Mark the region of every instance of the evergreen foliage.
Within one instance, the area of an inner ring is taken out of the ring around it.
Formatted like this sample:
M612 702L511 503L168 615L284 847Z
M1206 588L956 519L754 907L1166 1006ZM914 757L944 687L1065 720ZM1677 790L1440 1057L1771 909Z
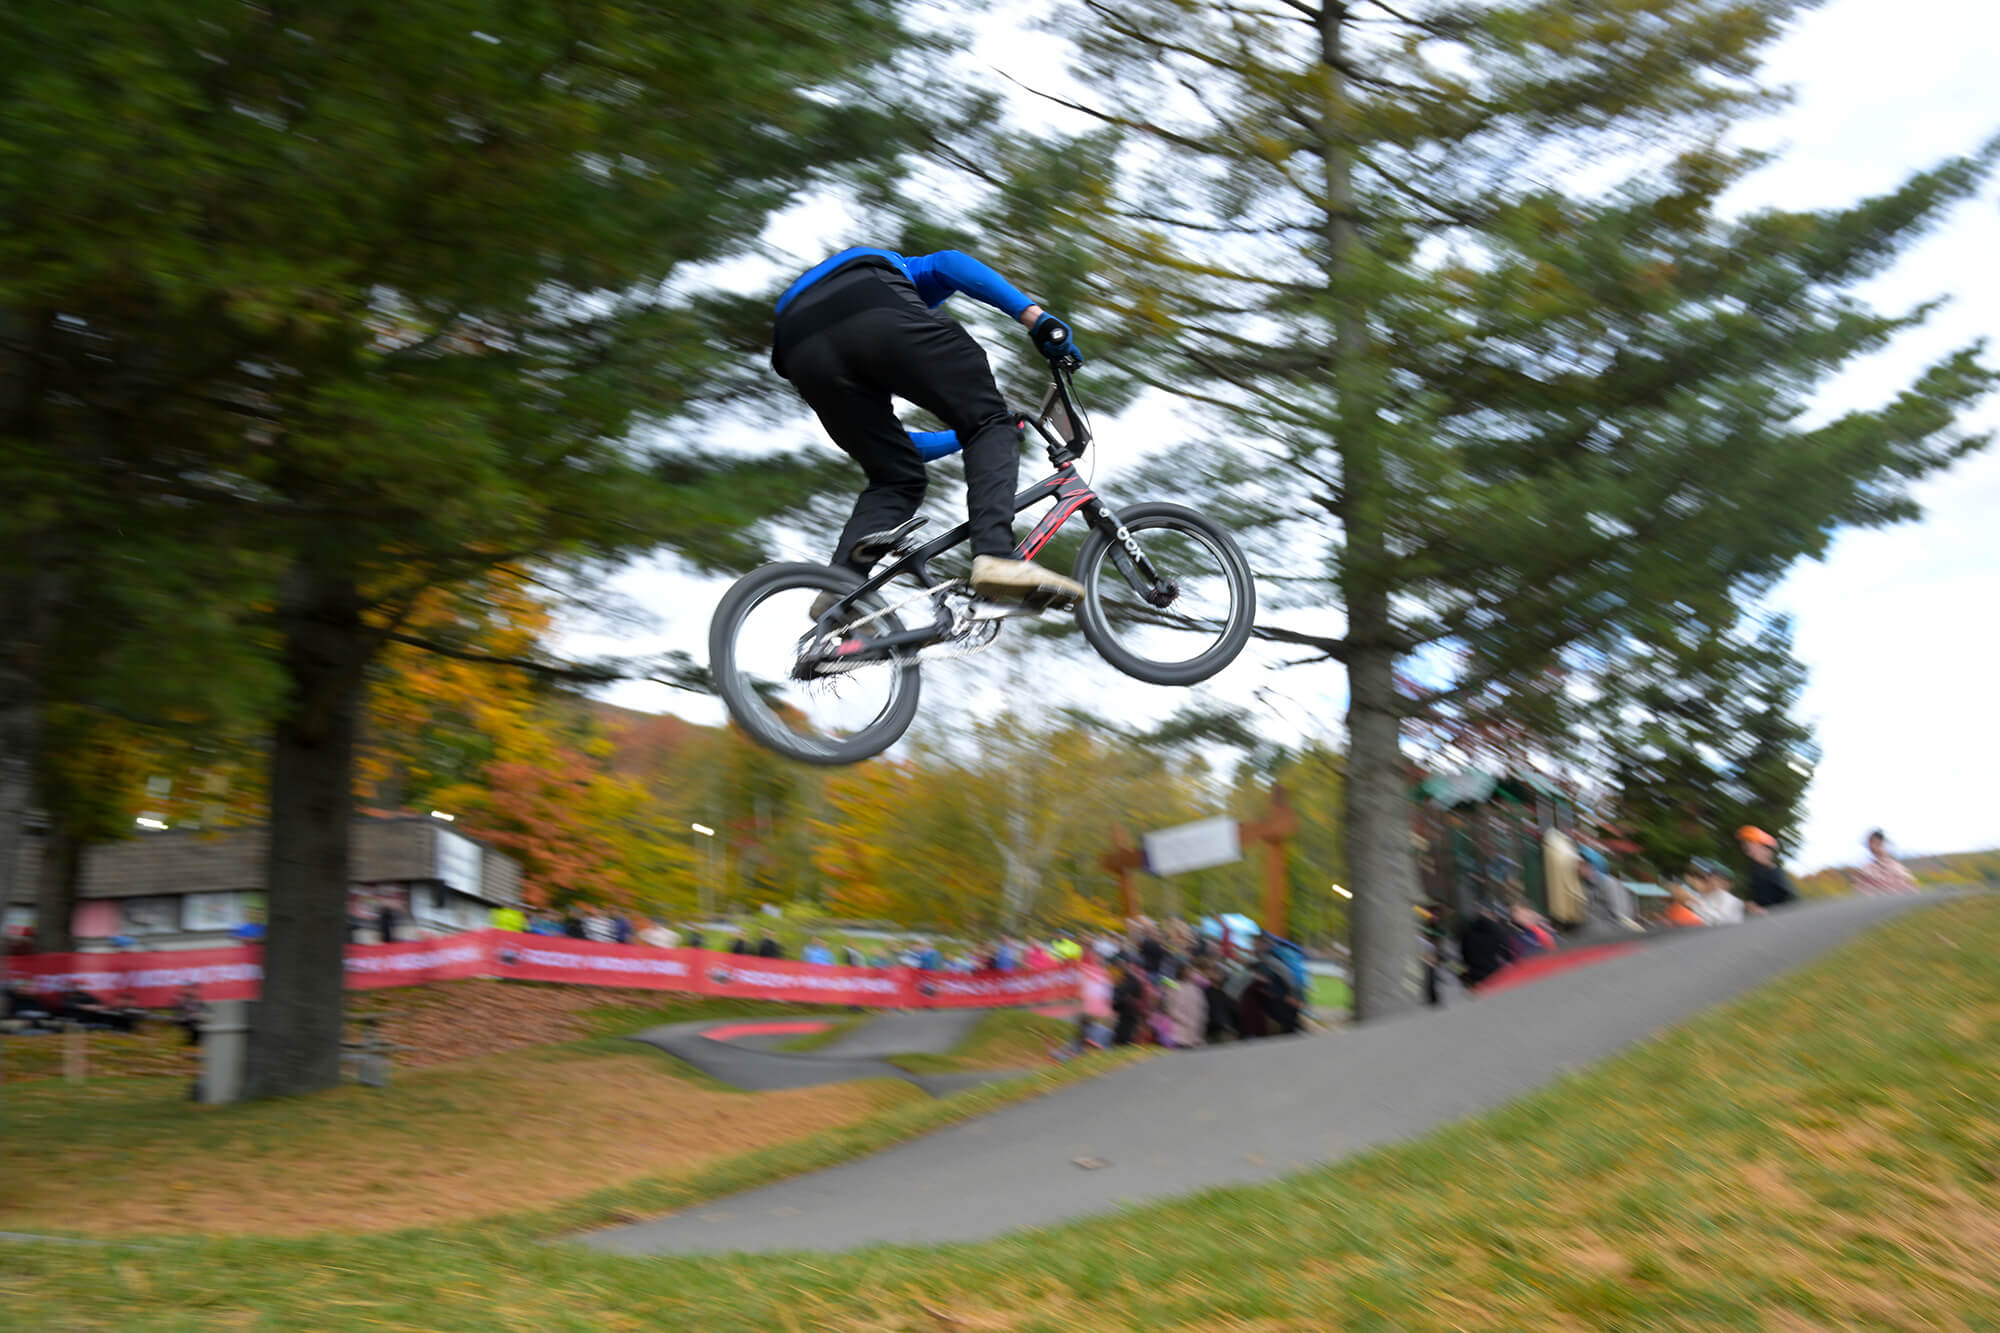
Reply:
M1606 678L1607 692L1593 710L1604 719L1602 738L1621 822L1657 871L1678 876L1693 857L1702 856L1745 864L1734 833L1746 824L1760 827L1791 848L1804 819L1806 791L1819 756L1809 725L1795 714L1806 678L1803 666L1792 656L1789 618L1778 617L1761 626L1752 639L1718 632L1686 646L1631 654Z
M1807 6L1788 0L1534 0L1489 4L1321 0L1075 0L1055 23L1073 41L1086 96L1072 111L1123 138L1117 185L1078 195L1058 229L1095 238L1099 300L1150 327L1135 373L1210 409L1228 426L1227 459L1213 466L1259 514L1286 514L1283 600L1344 611L1343 634L1275 633L1345 667L1349 683L1348 858L1354 885L1359 1015L1378 1018L1412 1004L1411 866L1400 742L1408 721L1485 693L1523 691L1628 643L1696 643L1841 527L1912 517L1909 484L1986 442L1955 424L1995 379L1977 346L1952 351L1881 403L1815 422L1807 408L1832 375L1924 319L1929 307L1877 312L1853 294L1987 177L1995 150L1935 164L1883 195L1840 208L1727 215L1723 196L1765 160L1731 146L1731 127L1779 101L1756 82L1759 55Z
M712 371L731 356L696 297L695 267L747 251L772 212L852 165L890 162L906 138L908 112L887 77L892 59L916 41L882 0L782 3L358 4L276 8L228 0L123 0L110 6L37 6L10 30L0 79L0 309L7 321L6 435L11 476L42 502L8 519L9 549L32 552L95 507L134 518L164 504L184 506L270 562L261 639L284 679L273 728L267 977L253 1041L251 1087L260 1095L308 1091L336 1081L353 755L367 665L433 588L527 561L588 567L668 542L699 566L723 567L755 557L746 524L813 491L815 468L766 459L751 468L678 445L662 428L703 403ZM61 592L27 570L2 590L9 644L35 645ZM32 694L11 675L0 681L0 726L17 732L16 700Z

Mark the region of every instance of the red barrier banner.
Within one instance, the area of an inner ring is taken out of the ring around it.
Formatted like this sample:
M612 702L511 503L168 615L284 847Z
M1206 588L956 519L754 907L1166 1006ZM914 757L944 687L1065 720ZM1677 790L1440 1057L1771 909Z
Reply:
M872 1007L906 1008L916 1005L908 969L855 968L722 953L704 953L700 989L702 994L778 1001Z
M359 991L478 976L871 1008L991 1007L1061 1002L1076 998L1079 973L1073 965L1036 972L986 973L921 972L902 968L852 968L689 949L662 949L484 929L446 938L346 947L346 986ZM204 1000L255 999L262 985L262 945L236 944L222 947L182 951L32 955L7 959L9 982L36 991L78 987L111 1004L158 1008L171 1005L188 985L196 986Z
M667 949L490 930L483 932L490 961L482 975L524 980L699 993L701 950Z
M25 978L34 990L81 988L110 1004L162 1008L173 1003L188 984L196 986L204 1000L255 999L262 989L262 945L238 944L210 949L132 953L33 955L8 960L9 975ZM490 974L486 931L450 938L347 947L345 962L348 989L377 989Z
M967 973L925 972L915 974L918 995L912 1004L928 1008L990 1007L1057 1003L1077 999L1081 971L1073 964L1039 971Z
M83 989L109 1005L163 1007L171 1005L187 985L196 985L204 999L255 999L261 987L261 946L237 944L218 948L143 953L84 953L31 955L7 959L9 984L21 984L31 991Z
M346 986L350 989L374 989L491 975L489 937L498 932L480 931L452 937L374 945L349 945L345 955ZM260 959L262 949L256 946Z

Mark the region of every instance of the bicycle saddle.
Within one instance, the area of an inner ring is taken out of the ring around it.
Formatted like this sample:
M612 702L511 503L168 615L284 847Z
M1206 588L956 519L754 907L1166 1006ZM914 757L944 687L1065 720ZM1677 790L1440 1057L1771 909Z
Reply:
M906 539L929 522L926 517L914 517L894 530L872 533L858 539L852 549L852 560L870 565L889 555L900 554L907 549Z

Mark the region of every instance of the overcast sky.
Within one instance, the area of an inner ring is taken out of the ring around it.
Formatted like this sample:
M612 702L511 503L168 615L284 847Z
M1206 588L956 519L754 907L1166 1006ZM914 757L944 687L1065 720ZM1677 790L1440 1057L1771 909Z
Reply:
M2000 632L2000 457L1989 450L1921 489L1926 519L1894 529L1844 533L1824 561L1801 566L1774 594L1769 606L1796 616L1797 652L1812 674L1804 709L1823 749L1797 869L1850 861L1864 832L1880 825L1906 853L2000 846L1992 770L2000 758L2000 711L1992 695ZM1808 16L1774 53L1766 73L1798 90L1794 107L1745 137L1785 148L1785 158L1739 192L1741 207L1836 205L1891 186L1912 168L1973 148L2000 130L2000 83L1991 70L2000 42L2000 9L1967 0L1839 0ZM1845 376L1828 394L1825 409L1879 401L1924 361L2000 326L2000 214L1991 185L1862 295L1889 310L1944 294L1952 300L1929 327ZM660 613L656 627L624 636L572 635L570 651L656 651L669 646L704 655L706 622L721 584L699 585L650 565L620 579L622 592ZM1266 703L1279 731L1328 731L1345 700L1338 674L1327 669L1272 674L1254 651L1216 682L1216 695ZM979 59L1045 87L1061 49L1047 38L1011 32L1003 9L978 46ZM633 684L611 692L619 703L717 721L716 706L663 688ZM1098 430L1107 437L1149 438L1173 418L1156 405ZM1172 707L1178 692L1118 687L1155 715ZM804 266L823 256L795 222L781 234ZM1988 403L1976 421L2000 426L2000 408ZM824 552L801 549L792 557L824 559Z
M2000 706L1993 689L2000 644L2000 455L1988 450L1920 489L1927 516L1921 523L1842 534L1825 561L1801 565L1770 600L1797 618L1797 653L1812 673L1805 706L1825 753L1812 788L1801 866L1850 862L1867 830L1880 825L1907 853L2000 846L1994 767L2000 760ZM1798 101L1771 129L1770 140L1787 145L1786 157L1755 181L1756 203L1833 204L1888 187L1911 168L1973 149L2000 130L2000 81L1993 74L1992 53L2000 48L2000 10L1969 0L1907 0L1897 5L1843 0L1807 17L1767 67L1774 79L1796 85ZM2000 210L1992 184L1863 295L1889 309L1941 294L1952 300L1929 327L1848 376L1831 397L1873 402L1940 351L2000 331ZM1974 419L1986 429L2000 425L2000 408L1988 402Z

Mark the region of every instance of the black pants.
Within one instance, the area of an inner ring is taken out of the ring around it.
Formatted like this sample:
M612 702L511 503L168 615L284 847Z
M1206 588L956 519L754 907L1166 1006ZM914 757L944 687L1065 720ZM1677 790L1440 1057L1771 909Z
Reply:
M925 307L908 281L879 267L843 270L815 284L788 306L779 323L782 342L786 320L808 321L815 300L852 299L851 283L883 283L895 296L891 303L860 310L786 348L782 368L838 446L860 465L868 480L836 545L832 563L855 566L851 551L858 538L899 525L915 514L927 488L925 465L891 407L892 396L911 401L939 417L962 440L972 554L1010 556L1013 552L1012 517L1017 478L1018 440L1014 419L996 385L984 352L962 325Z

